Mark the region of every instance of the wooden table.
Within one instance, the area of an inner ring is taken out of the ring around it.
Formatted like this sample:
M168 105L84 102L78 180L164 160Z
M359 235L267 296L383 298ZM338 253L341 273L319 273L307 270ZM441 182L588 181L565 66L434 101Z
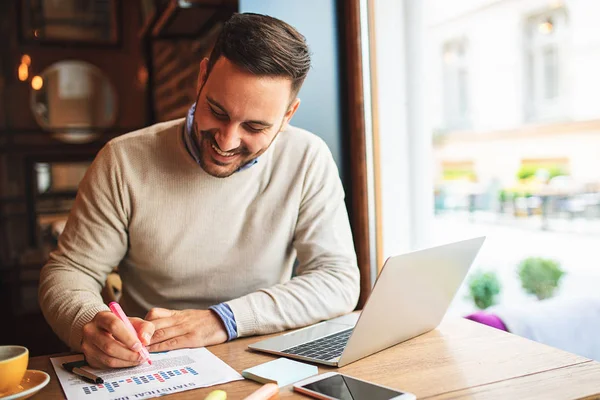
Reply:
M428 333L341 368L320 367L320 372L336 370L345 374L416 394L419 399L464 399L468 398L493 399L568 399L579 398L600 399L600 363L463 319L453 318L444 320L438 328ZM246 346L265 337L252 337L208 348L215 354L239 372L246 368L274 359L269 355L249 351ZM241 399L261 386L251 381L238 381L227 384L170 395L168 399L203 399L206 394L218 388L228 391L228 399ZM47 371L51 377L50 383L32 399L63 399L64 395L49 360L50 356L32 357L28 368ZM291 387L285 387L278 396L282 398L307 398L291 391Z

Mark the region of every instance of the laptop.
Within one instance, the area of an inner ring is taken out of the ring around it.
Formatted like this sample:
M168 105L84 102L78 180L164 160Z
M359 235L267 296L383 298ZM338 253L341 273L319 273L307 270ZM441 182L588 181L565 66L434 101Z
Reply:
M435 328L439 325L482 245L486 237L479 237L388 258L361 313L352 313L288 333L251 344L250 349L331 366L340 367L427 332Z

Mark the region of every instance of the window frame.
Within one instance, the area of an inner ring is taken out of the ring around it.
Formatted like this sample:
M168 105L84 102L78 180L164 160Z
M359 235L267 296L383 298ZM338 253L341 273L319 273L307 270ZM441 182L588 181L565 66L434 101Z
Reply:
M538 122L562 120L568 118L566 107L568 103L568 95L566 81L567 76L568 42L569 31L567 14L565 8L557 8L528 16L525 20L524 29L524 50L525 82L529 83L525 86L525 116L526 122ZM544 64L544 52L551 49L555 52L555 79L553 83L557 94L549 99L545 95L548 89L546 71L547 65ZM552 21L553 32L547 34L539 33L540 26L546 20Z
M462 37L445 41L442 46L442 70L443 92L443 102L444 124L446 129L451 130L464 130L470 128L470 110L469 59L468 42L465 37ZM464 108L459 104L464 96ZM461 81L461 74L464 74L465 79Z

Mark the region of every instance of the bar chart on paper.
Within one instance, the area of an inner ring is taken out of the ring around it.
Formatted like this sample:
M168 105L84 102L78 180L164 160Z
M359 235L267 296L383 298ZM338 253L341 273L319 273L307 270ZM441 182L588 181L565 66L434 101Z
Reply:
M142 391L153 382L164 383L176 377L185 377L186 374L190 374L189 377L197 376L199 374L191 367L184 368L171 370L160 370L151 374L135 375L122 379L110 381L105 381L104 384L84 386L81 389L85 395L90 395L94 393L104 391L110 394L118 394L121 388L129 385L134 386L138 386ZM182 385L186 383L178 383ZM193 385L193 382L189 383Z
M77 399L96 400L132 398L139 399L150 398L172 393L243 379L238 373L206 349L185 349L156 354L152 354L152 365L145 364L132 368L101 370L85 367L104 380L104 384L91 384L66 371L61 367L62 363L82 359L81 355L53 358L51 360L67 399Z

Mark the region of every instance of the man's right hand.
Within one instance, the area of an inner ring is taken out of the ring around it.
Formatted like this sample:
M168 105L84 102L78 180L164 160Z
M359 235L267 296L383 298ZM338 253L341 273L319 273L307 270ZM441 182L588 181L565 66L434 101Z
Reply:
M104 311L96 314L92 321L83 326L82 350L89 365L96 368L121 368L139 365L143 360L138 352L143 346L149 346L155 328L153 323L137 318L129 318L137 332L138 337L131 333L120 319L111 312Z

